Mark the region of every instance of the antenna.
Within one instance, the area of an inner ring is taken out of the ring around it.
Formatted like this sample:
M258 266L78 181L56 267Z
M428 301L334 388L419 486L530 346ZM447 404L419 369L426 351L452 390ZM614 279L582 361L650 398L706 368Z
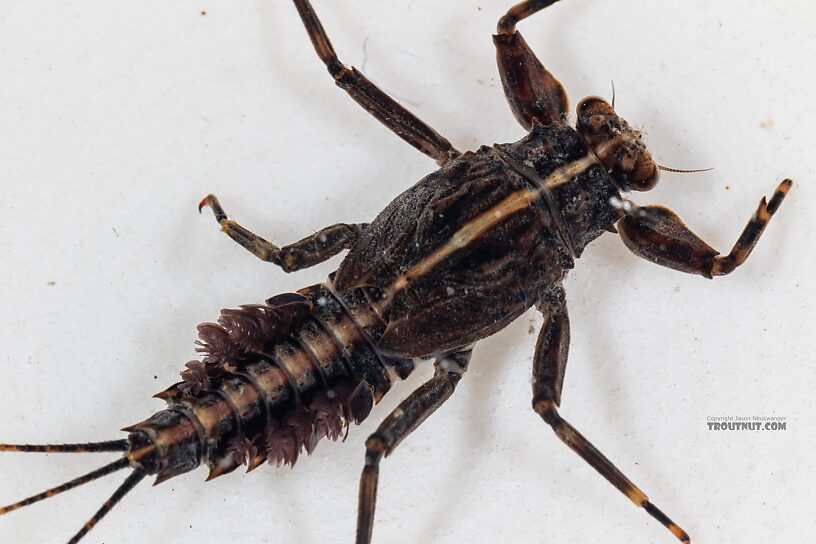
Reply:
M705 172L713 170L713 168L699 169L693 169L687 170L681 169L677 169L664 166L657 164L658 168L663 171L673 172L678 173L690 173Z

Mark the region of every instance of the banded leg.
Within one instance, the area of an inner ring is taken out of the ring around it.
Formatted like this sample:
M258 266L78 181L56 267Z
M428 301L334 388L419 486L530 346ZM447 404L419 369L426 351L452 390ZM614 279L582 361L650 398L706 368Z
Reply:
M576 429L559 415L557 408L560 404L561 390L566 368L569 345L569 321L563 289L558 295L540 308L547 318L539 336L535 352L533 371L533 408L553 430L560 440L568 446L636 505L643 508L654 518L669 529L678 539L688 544L690 540L686 532L676 524L650 501L646 495L617 468Z
M435 362L435 375L414 392L395 409L366 441L365 466L362 473L360 483L356 544L370 544L372 535L379 471L379 465L382 458L389 455L405 437L411 433L451 396L462 375L466 371L472 351L450 353Z
M309 0L293 0L318 56L324 63L338 86L343 89L362 107L405 141L432 158L441 166L460 154L451 143L377 87L354 67L348 68L338 58L330 41Z
M792 186L792 180L786 179L778 185L770 201L763 196L757 209L728 255L723 256L692 232L674 212L661 206L632 207L624 210L626 214L617 224L620 235L627 247L638 256L665 267L710 278L729 274L745 261L752 251L770 220L779 207Z
M530 131L534 118L545 124L564 122L568 108L568 100L565 90L553 75L546 70L515 27L517 23L556 2L558 0L527 0L512 7L498 22L497 34L492 37L497 50L497 61L505 94L515 118L526 129Z
M229 219L215 196L209 195L199 203L199 212L207 205L211 208L223 231L236 242L260 259L278 265L286 272L292 272L318 264L330 258L345 249L350 249L356 241L365 224L355 224L351 225L340 223L329 226L299 241L281 248L253 233L236 222Z

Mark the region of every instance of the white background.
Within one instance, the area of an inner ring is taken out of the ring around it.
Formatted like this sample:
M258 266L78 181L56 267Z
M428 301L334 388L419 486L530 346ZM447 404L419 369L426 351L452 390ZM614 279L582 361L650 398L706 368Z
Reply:
M375 122L336 87L316 58L290 1L131 2L3 0L0 10L0 308L0 438L3 442L86 441L119 438L117 429L145 418L163 405L149 396L173 382L192 352L196 323L213 319L220 308L254 302L322 280L339 259L291 276L255 259L218 232L213 217L196 213L196 203L210 191L218 194L229 214L276 242L288 243L335 221L364 222L436 165ZM592 243L567 282L573 337L562 412L698 542L805 542L816 531L811 500L816 471L814 417L814 193L815 7L809 2L570 0L520 25L529 43L569 91L573 104L588 94L610 95L614 79L619 113L641 128L658 162L678 168L715 168L703 174L666 174L657 190L634 198L670 206L715 247L727 253L763 193L768 195L783 176L796 180L793 190L746 265L731 276L711 281L660 268L632 256L613 234ZM383 463L374 542L669 543L676 540L563 446L530 409L530 359L541 317L531 311L501 333L481 343L455 397ZM351 542L365 438L396 403L430 374L430 364L396 389L345 444L325 444L292 471L267 468L206 483L203 469L153 488L143 482L86 540L91 543ZM356 65L463 150L522 137L501 93L490 35L509 2L320 1L315 5L343 61ZM125 478L122 473L0 519L1 543L65 542ZM2 455L0 459L0 503L7 504L100 466L116 455ZM718 415L787 416L785 432L709 432L706 417Z

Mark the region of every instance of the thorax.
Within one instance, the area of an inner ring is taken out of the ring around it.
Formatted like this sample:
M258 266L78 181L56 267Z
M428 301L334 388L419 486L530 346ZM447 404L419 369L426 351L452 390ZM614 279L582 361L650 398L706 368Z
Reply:
M386 300L389 323L381 344L403 355L421 355L465 345L498 331L536 302L547 287L559 282L589 241L604 231L617 218L607 201L616 193L604 170L591 155L578 134L567 126L537 127L520 142L481 148L464 154L428 176L393 200L369 226L339 268L335 282L340 290L369 285L381 289Z

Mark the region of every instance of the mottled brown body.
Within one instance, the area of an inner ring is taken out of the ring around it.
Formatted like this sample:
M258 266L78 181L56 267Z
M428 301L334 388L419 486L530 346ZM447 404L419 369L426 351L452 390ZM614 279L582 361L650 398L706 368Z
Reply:
M589 241L600 235L618 219L619 213L608 204L609 198L619 194L603 168L589 156L587 145L575 130L563 124L539 125L521 141L466 153L428 176L391 202L363 232L336 274L338 290L368 284L391 294L387 328L379 347L407 357L428 355L462 348L503 328L559 283ZM450 252L404 281L406 286L392 293L404 275L434 251L451 244ZM546 188L537 183L589 157L589 161L565 183ZM456 243L456 234L474 224L483 213L492 221L475 237ZM530 196L522 205L509 210L514 195ZM510 161L531 170L526 174L511 167ZM555 209L548 207L548 196L554 201Z
M159 395L169 402L168 408L132 428L130 461L151 473L156 472L159 482L207 463L211 478L232 471L246 461L229 447L236 439L247 440L256 452L248 464L252 469L267 458L266 433L270 421L282 425L296 413L310 414L309 404L317 391L331 391L337 381L349 380L370 388L375 403L387 393L395 376L406 377L412 366L405 359L457 351L503 328L555 289L588 243L608 229L621 215L607 203L619 194L605 170L591 155L577 131L563 124L537 125L529 135L515 143L482 148L459 156L397 197L362 233L330 282L300 290L309 309L288 338L279 339L222 362L207 388L194 395L184 395L178 383ZM429 248L443 248L456 233L468 228L482 216L488 217L481 231L405 281L405 287L388 297L397 282L427 257ZM283 461L293 463L301 446L309 450L318 438L313 427L306 430L310 442L291 446ZM558 184L542 182L578 163L581 170ZM529 195L529 202L509 210L515 195ZM292 425L292 441L299 430Z
M207 196L198 207L210 206L223 231L252 254L289 272L317 264L346 249L350 252L327 282L268 299L266 303L222 311L216 322L199 325L199 360L188 362L181 381L158 394L168 405L147 420L127 428L128 439L90 444L28 446L0 444L0 451L82 452L120 451L124 458L62 485L0 509L0 516L129 466L133 472L69 543L76 543L143 477L155 474L157 484L206 463L212 479L246 464L249 471L264 463L293 465L303 451L310 453L321 438L338 439L349 424L362 421L398 380L412 373L415 358L435 358L435 375L400 404L366 441L365 463L360 480L356 544L371 543L380 462L453 394L468 367L473 343L500 330L534 305L545 315L533 358L533 409L562 441L625 496L686 544L690 536L664 513L597 448L559 413L570 342L570 326L562 280L591 241L605 232L618 232L630 251L656 264L711 278L730 273L745 261L793 184L789 179L781 182L768 202L764 197L729 254L723 256L692 232L675 213L661 206L640 206L622 197L621 192L650 190L658 182L660 170L639 134L603 99L591 96L578 103L576 128L566 125L568 98L562 86L542 65L515 26L557 0L526 0L511 8L499 21L494 42L504 91L513 114L528 134L518 141L463 153L374 85L359 70L342 64L308 0L293 0L315 50L337 85L402 139L435 160L441 167L395 198L370 224L334 224L290 245L278 247L229 218L214 195Z

